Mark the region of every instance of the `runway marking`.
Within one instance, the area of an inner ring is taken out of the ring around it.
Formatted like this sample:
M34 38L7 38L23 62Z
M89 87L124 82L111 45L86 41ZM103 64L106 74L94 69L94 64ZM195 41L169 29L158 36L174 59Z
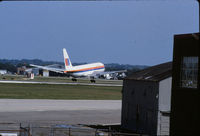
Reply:
M58 84L62 85L60 84L67 85L82 85L97 86L116 86L120 87L123 85L109 84L102 84L88 83L68 83L54 82L44 82L30 81L13 81L7 80L9 81L0 81L0 83L12 83L27 84L53 84L60 85Z

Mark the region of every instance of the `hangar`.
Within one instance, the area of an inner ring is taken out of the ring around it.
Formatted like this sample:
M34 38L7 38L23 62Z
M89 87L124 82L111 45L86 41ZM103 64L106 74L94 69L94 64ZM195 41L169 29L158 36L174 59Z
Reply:
M169 122L170 118L169 116L170 112L171 92L171 83L172 79L171 75L172 67L172 62L168 62L162 64L151 67L137 72L130 76L125 79L123 83L122 106L122 113L121 122L122 128L130 130L134 132L142 134L155 135L169 135Z

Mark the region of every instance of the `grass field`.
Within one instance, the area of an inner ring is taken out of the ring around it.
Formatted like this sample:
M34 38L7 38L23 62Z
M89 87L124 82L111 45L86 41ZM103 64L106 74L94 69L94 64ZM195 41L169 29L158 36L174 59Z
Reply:
M111 87L97 86L77 85L57 85L37 84L14 84L4 83L0 83L0 98L17 99L66 99L76 99L101 100L117 100L121 99L121 93L122 87Z

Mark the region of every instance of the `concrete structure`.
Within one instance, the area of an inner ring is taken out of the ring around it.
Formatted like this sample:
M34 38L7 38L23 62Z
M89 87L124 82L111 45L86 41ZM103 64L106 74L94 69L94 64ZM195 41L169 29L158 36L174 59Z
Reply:
M192 33L194 34L189 34L175 35L174 38L174 48L173 67L172 78L173 76L172 87L171 107L170 130L170 135L199 135L200 111L200 58L199 60L200 54L200 45L199 40L200 34L198 33Z
M7 74L7 70L0 70L0 75L2 75Z
M171 89L171 79L172 81L171 75L172 63L168 62L163 64L157 65L143 70L135 73L124 80L123 85L122 109L122 116L121 120L122 128L130 130L138 133L152 135L169 135L169 121Z

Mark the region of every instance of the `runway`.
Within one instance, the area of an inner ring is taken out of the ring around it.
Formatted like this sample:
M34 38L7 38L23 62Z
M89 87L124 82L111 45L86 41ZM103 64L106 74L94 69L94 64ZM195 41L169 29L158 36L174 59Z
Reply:
M54 100L28 99L0 99L0 112L20 112L39 111L62 111L66 110L70 111L75 110L117 110L121 109L121 100Z
M97 86L117 86L121 87L123 85L113 84L106 84L92 83L82 83L76 82L71 83L67 82L69 83L64 82L66 83L60 82L48 82L40 81L42 82L36 81L14 81L8 80L4 81L0 80L0 83L12 83L27 84L59 84L74 85L82 85Z
M57 123L78 124L105 124L120 123L121 115L121 100L40 100L20 99L0 99L0 123L10 122L21 123L30 123L34 124L41 123Z

